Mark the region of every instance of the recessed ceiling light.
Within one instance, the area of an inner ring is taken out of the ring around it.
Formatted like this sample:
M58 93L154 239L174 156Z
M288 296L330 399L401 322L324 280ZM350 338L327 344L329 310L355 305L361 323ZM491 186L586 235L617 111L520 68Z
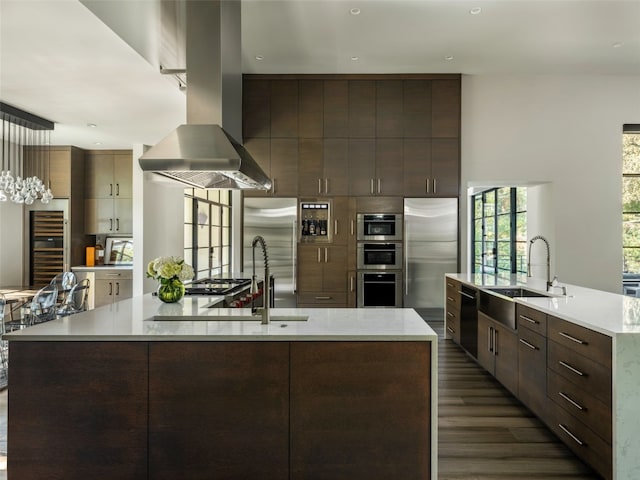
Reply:
M353 61L358 61L359 59L359 57L357 56L352 56L351 59Z
M472 15L476 15L480 14L482 10L481 7L475 7L471 9L470 8L469 13Z
M256 55L255 58L256 60L260 61L264 59L265 58L261 55Z
M613 46L611 47L615 48L619 48L623 46L623 43L621 42L617 42L611 45Z
M451 55L448 55L444 57L445 60L450 61L454 59L455 58Z
M362 11L358 8L351 8L350 10L350 14L353 15L359 15L361 12Z
M102 145L102 142L94 142L94 145Z
M87 123L87 126L91 128L96 128L97 126L96 124L92 123Z

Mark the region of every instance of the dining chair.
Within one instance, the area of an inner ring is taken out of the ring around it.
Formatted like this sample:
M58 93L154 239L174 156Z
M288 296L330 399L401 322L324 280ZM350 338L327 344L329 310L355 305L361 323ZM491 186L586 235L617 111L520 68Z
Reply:
M58 295L58 290L56 286L52 284L49 284L38 291L33 298L30 305L30 311L26 320L28 325L32 325L45 322L56 318L56 303Z
M90 279L85 278L71 288L61 305L56 308L56 316L61 317L66 316L81 312L86 310L87 304L88 294L90 286Z
M70 271L67 271L56 274L50 282L50 285L54 285L57 289L60 297L60 302L63 303L70 291L78 282L75 273Z
M8 341L0 338L0 384L5 385L7 381L8 377ZM6 299L4 295L0 293L0 337L4 335L6 331L4 319L6 303Z

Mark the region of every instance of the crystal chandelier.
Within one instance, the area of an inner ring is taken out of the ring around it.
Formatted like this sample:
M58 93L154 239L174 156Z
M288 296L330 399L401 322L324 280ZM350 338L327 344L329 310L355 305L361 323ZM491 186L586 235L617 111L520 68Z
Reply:
M0 182L0 201L31 205L38 199L46 205L53 197L49 184L42 180L48 177L50 161L50 151L48 146L50 142L50 134L54 123L0 102L0 119L2 123L2 138ZM24 165L28 158L31 176L25 176Z

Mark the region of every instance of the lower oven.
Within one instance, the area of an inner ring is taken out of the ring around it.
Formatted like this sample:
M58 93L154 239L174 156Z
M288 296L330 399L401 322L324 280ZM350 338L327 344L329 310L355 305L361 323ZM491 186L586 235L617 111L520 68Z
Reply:
M378 242L359 242L357 245L357 268L363 270L368 269L372 269L376 270L381 269L385 270L387 269L398 270L402 269L403 255L402 242L388 242L384 243Z
M402 308L402 271L359 271L357 274L357 299L358 307L381 307Z

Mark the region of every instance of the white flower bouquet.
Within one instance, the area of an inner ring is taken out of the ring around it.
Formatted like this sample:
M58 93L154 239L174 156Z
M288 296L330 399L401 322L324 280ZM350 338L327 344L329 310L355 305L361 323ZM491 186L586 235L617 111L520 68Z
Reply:
M182 257L176 256L163 256L150 261L147 268L147 277L156 279L163 283L169 280L179 280L182 282L190 280L194 277L194 271L192 267L186 263Z

